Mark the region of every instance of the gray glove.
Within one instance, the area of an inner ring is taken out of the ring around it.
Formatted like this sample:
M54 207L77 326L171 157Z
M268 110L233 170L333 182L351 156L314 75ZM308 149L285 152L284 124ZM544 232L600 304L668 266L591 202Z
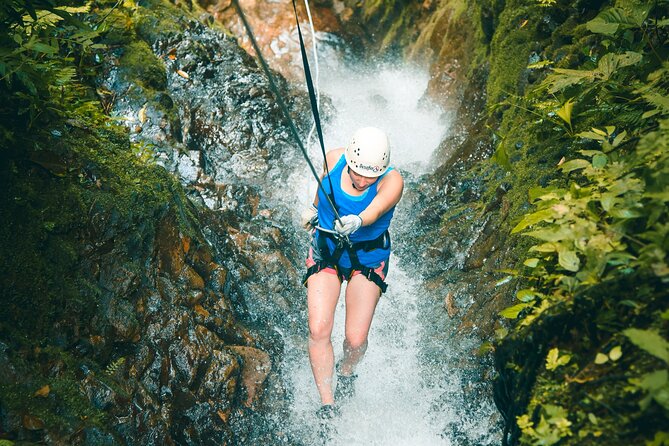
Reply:
M307 230L311 230L317 226L319 222L318 217L318 212L316 207L312 203L308 208L303 211L301 215L301 223L303 227Z
M350 214L341 217L341 224L339 220L336 220L334 228L337 233L342 236L347 236L353 233L361 227L362 223L362 219L358 215Z

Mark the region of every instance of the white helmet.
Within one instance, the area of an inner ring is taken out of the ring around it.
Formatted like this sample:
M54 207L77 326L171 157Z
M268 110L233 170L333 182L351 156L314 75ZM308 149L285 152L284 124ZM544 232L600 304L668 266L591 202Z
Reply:
M345 158L349 168L360 175L368 177L379 177L385 173L390 163L390 147L387 135L380 129L373 127L364 127L356 131L345 151Z

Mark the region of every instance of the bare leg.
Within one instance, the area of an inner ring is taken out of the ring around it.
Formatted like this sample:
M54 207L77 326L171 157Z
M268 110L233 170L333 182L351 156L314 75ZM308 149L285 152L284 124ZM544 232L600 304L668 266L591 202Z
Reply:
M346 317L345 328L344 357L341 363L339 372L346 377L354 372L355 367L364 355L367 347L367 339L375 309L381 294L379 287L362 275L355 275L349 282L346 292Z
M312 370L317 388L321 398L322 404L333 404L332 378L334 365L334 356L331 337L334 321L334 315L340 292L341 285L337 275L322 271L308 278L307 298L309 327L309 354Z

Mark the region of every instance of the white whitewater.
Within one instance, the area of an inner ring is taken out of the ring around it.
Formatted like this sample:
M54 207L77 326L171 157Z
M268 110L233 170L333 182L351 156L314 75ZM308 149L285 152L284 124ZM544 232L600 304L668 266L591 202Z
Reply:
M443 394L460 395L464 380L456 370L444 370L443 361L434 361L429 368L421 357L425 334L418 317L425 294L417 274L403 270L396 257L391 257L388 291L380 300L372 326L367 354L357 369L356 395L353 399L341 407L341 416L332 421L336 432L327 445L459 445L464 443L448 435L448 426L464 411L457 407L464 403L456 398L445 404ZM320 90L332 100L336 113L324 129L327 149L344 146L355 129L365 126L376 126L388 131L392 147L391 164L405 172L420 174L431 170L430 157L448 131L448 124L441 110L422 98L429 79L426 71L413 67L382 65L352 70L337 58L334 51L326 49L328 58L321 58ZM307 355L307 342L305 338L286 339L286 356L282 373L291 390L293 397L289 418L284 425L297 437L309 444L324 444L318 436L319 430L315 412L320 406ZM456 420L470 444L495 444L487 440L491 426L488 420L494 409L489 401L481 401L481 418ZM344 285L337 310L333 338L336 360L341 357L344 332ZM311 201L316 189L315 180L308 181L306 172L291 178L303 207ZM456 358L466 349L471 355L472 346L449 346L447 340L441 339L444 357ZM315 145L311 148L313 160L322 163L320 149ZM396 220L412 218L402 209L397 209Z

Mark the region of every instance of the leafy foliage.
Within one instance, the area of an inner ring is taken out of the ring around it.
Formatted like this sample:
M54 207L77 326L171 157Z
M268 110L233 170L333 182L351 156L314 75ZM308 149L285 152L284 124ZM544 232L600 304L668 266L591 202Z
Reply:
M11 140L16 132L32 128L38 122L44 122L68 107L75 109L88 100L86 92L81 86L80 80L85 75L94 51L104 46L94 42L100 34L91 26L76 17L89 11L91 5L81 2L74 6L61 0L38 0L34 1L6 0L0 8L0 22L2 26L0 33L0 116L2 124L0 131L3 138Z
M669 362L666 315L666 289L669 282L669 149L669 64L667 60L666 3L635 3L628 6L605 8L578 30L587 44L577 66L563 64L549 70L551 54L543 58L547 63L535 63L529 68L548 70L518 107L527 116L538 118L533 125L545 127L553 143L565 154L555 167L554 181L529 189L528 199L535 208L517 220L511 232L531 238L534 242L516 275L524 286L516 295L519 302L501 311L500 315L516 322L507 336L529 336L553 318L589 308L594 317L586 337L566 354L562 339L553 339L547 349L545 368L525 414L516 417L522 444L582 444L585 438L600 438L607 420L583 409L604 396L583 395L577 408L565 396L577 391L570 387L605 378L593 378L615 368L627 385L615 387L620 394L636 400L642 417L666 421L669 416L669 377L666 367ZM665 434L656 430L647 432L648 444L663 444ZM636 295L605 295L605 290L618 289L633 292L644 289ZM612 339L602 348L594 348L604 332ZM600 305L623 308L617 312L600 309ZM509 156L495 155L509 166ZM622 425L633 422L627 417ZM619 426L621 432L631 428ZM558 378L558 370L566 374Z

